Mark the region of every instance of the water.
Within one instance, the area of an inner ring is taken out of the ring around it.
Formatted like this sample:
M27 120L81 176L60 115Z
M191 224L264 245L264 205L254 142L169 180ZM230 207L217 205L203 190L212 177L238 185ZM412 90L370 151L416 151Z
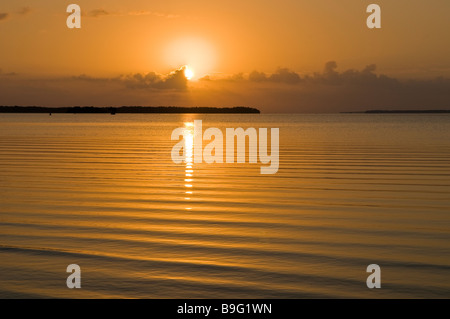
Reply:
M0 297L143 298L449 298L450 291L450 115L367 115L363 114L301 115L144 115L32 114L0 114ZM175 142L170 139L172 130L196 119L203 119L203 128L250 127L280 127L280 169L276 175L260 175L260 164L173 164L170 152ZM67 289L66 283L68 264L79 264L82 272L82 289ZM381 289L368 289L366 268L370 263L381 266Z

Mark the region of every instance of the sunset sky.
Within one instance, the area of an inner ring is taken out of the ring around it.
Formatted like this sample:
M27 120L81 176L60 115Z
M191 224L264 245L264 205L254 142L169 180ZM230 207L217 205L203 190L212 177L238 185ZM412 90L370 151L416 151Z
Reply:
M313 1L291 0L231 0L227 1L195 0L190 1L178 0L155 1L141 0L76 0L72 2L48 0L33 1L17 0L0 3L0 105L32 105L55 106L90 105L102 106L139 105L218 106L242 105L256 107L265 112L333 112L362 110L375 108L396 109L423 109L450 108L450 39L448 35L450 4L449 0L432 0L428 2L413 0L384 1L325 0ZM371 3L378 3L382 10L382 28L371 30L366 27L366 7ZM82 10L82 29L68 29L66 25L66 7L71 3L79 4ZM181 73L175 72L186 64L196 75L188 82Z

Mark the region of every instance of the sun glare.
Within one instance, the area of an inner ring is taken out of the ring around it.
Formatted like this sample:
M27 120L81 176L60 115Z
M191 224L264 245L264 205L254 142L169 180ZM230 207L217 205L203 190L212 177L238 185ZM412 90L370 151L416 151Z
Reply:
M168 42L163 52L167 67L171 69L177 69L184 65L184 74L188 80L196 80L207 75L215 72L214 70L217 57L217 52L213 46L213 42L206 39L193 36L182 37L173 39Z
M187 80L191 80L194 76L194 73L187 65L184 69L184 74Z

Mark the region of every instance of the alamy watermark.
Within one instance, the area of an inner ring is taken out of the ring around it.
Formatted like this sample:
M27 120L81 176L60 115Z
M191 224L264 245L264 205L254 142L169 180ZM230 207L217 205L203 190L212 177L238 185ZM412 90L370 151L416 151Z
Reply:
M366 13L370 13L371 14L367 17L366 24L369 29L381 29L381 7L377 4L369 4L366 9ZM67 13L70 13L66 21L67 28L72 29L81 29L81 7L76 4L69 4L66 10Z
M75 264L71 264L67 266L66 272L70 273L72 274L67 277L66 284L69 289L71 289L75 288L80 289L81 287L81 269L79 265Z
M192 123L185 123L185 127L180 127L173 130L171 137L172 140L179 140L179 142L172 147L171 155L173 162L177 164L190 162L197 163L224 163L224 156L226 163L234 163L237 157L237 163L246 163L246 146L248 143L248 155L249 163L257 163L259 157L259 162L266 165L260 167L260 174L274 174L278 172L279 166L279 128L270 128L270 153L268 149L268 128L259 128L258 132L255 128L226 128L225 137L225 149L224 146L224 133L218 128L208 128L203 132L202 120L196 120ZM203 140L210 141L203 147Z
M377 264L371 264L367 266L366 272L371 273L368 277L366 281L366 283L367 287L371 289L376 288L381 288L381 269L379 265Z

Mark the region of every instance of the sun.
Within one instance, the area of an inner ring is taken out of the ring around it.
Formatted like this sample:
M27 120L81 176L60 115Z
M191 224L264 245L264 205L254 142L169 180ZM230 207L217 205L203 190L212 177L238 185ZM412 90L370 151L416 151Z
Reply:
M184 70L184 74L187 80L191 80L194 76L194 73L192 69L191 69L187 66L185 66Z
M168 40L164 50L162 51L167 69L178 70L182 67L183 74L188 81L195 81L214 72L217 57L217 53L211 39L203 38L196 36L184 36Z

